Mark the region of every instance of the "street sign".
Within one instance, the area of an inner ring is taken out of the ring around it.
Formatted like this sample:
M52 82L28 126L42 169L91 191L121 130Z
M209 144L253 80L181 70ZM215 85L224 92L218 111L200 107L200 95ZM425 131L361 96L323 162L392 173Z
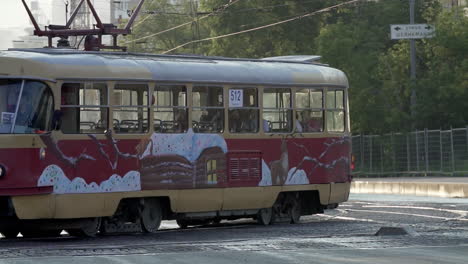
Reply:
M434 36L435 32L435 28L433 25L425 24L392 24L394 25L390 25L391 31L391 39L415 39L430 38Z

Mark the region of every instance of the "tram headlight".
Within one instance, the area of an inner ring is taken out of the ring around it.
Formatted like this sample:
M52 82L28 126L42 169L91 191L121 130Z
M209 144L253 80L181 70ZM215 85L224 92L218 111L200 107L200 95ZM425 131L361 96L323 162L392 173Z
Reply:
M39 156L40 160L44 160L46 156L46 150L43 148L41 148L39 152Z
M6 172L6 170L4 166L0 165L0 177L1 177L5 176Z

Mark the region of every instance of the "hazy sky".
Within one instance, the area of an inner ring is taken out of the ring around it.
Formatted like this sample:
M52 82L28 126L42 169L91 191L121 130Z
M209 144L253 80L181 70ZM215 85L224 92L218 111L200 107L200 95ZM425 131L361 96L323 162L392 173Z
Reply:
M30 20L24 7L21 0L0 0L0 11L2 11L0 17L0 51L12 47L11 41L18 38L18 36L24 35L26 34L25 29L31 27ZM64 17L65 7L63 3L67 0L36 0L39 4L39 8L42 14L41 18L43 23L57 24L65 25ZM93 0L96 8L104 23L109 23L108 18L110 11L107 9L111 0ZM55 10L63 10L63 14L58 15L54 13L55 19L59 16L59 21L55 21L52 12L54 5L56 6ZM26 3L30 6L31 0L26 0ZM30 34L32 34L31 30Z
M18 37L26 34L25 29L30 26L29 18L21 0L0 0L0 9L2 14L0 17L0 51L12 47L11 41L17 39ZM52 6L52 0L39 0L39 6L44 15L48 15L52 12L50 10ZM25 1L29 4L30 0Z
M25 9L24 8L21 0L1 0L0 9L2 10L2 14L0 17L0 28L20 27L24 27L28 25L28 17ZM46 4L50 5L50 0L40 0L40 5Z

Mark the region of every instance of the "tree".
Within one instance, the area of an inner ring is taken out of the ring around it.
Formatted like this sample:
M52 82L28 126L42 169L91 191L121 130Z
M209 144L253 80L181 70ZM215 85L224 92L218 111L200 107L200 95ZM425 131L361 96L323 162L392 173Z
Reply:
M313 54L315 49L314 44L314 38L318 35L322 21L321 16L312 16L276 26L250 32L225 38L215 40L208 44L207 55L256 58L285 55L304 54ZM290 0L282 1L261 0L257 1L239 1L209 19L210 36L212 37L240 31L266 25L321 9L332 1L316 0L318 1L294 1ZM227 1L219 0L203 0L202 7L207 10L226 4Z
M384 118L391 107L382 91L382 81L379 77L379 56L393 45L388 36L390 24L402 23L407 17L407 4L400 1L378 1L376 2L362 2L357 5L343 8L327 17L328 23L323 26L316 40L318 54L323 55L323 61L334 67L341 69L348 75L350 86L350 102L352 131L357 132L383 132L388 128Z
M187 1L180 5L173 5L171 0L156 0L145 2L141 12L142 14L141 18L137 20L133 28L133 33L125 38L124 42L129 46L129 50L134 52L161 53L178 45L192 40L196 37L193 35L198 33L195 23L190 23L195 19L194 10L196 9L192 1ZM179 53L195 53L193 47L189 46L178 50ZM185 23L188 25L179 28L162 33L160 33L169 29Z
M468 101L468 67L468 21L466 17L457 15L457 10L444 10L436 4L426 6L422 14L425 20L436 26L436 37L417 41L417 80L414 86L417 96L415 115L411 119L409 106L411 85L408 74L409 66L409 51L407 41L401 41L396 44L380 57L379 76L383 83L384 96L392 106L396 106L396 111L386 111L391 114L386 116L385 121L388 127L399 129L422 129L426 128L435 129L465 126L468 121L468 105L464 102Z
M461 16L457 9L443 11L438 14L433 21L436 26L436 37L422 42L420 55L421 65L421 75L417 90L419 100L417 106L418 117L415 122L419 128L434 128L465 127L468 121L468 19L466 16Z

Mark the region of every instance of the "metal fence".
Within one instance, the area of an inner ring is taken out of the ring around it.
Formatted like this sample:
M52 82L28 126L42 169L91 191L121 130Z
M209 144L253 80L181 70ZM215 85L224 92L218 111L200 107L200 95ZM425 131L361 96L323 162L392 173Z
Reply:
M353 174L358 177L377 176L468 176L468 128L458 128L449 130L429 130L417 131L405 134L399 133L380 135L356 135L352 137L352 142L353 152L355 159L355 167Z

